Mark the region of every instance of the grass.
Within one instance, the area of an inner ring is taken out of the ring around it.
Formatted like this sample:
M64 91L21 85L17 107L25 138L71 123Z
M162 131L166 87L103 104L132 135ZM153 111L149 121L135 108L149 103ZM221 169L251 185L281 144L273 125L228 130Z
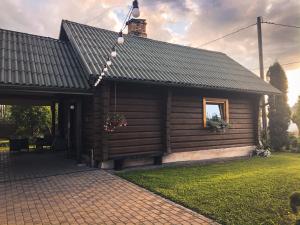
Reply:
M4 152L9 151L9 140L7 139L0 139L0 152ZM33 151L37 148L36 147L35 145L29 145L29 151Z
M291 212L288 199L290 194L295 191L300 191L300 154L290 153L273 154L271 158L255 158L220 164L202 165L198 165L186 167L173 167L150 170L145 170L125 172L120 172L118 175L163 196L214 219L223 224L247 225L260 224L294 224L297 218Z
M8 151L9 149L9 140L5 139L0 139L0 152L4 151Z

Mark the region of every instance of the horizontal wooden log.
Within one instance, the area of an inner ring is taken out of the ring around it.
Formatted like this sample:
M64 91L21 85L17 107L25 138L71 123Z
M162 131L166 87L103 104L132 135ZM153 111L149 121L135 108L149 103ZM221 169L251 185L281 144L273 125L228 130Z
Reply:
M252 106L246 103L244 104L238 104L230 103L229 101L229 110L234 109L247 109L251 110L252 108Z
M148 132L128 132L128 129L127 132L119 133L113 132L109 137L110 140L120 140L127 139L125 140L132 138L132 139L145 138L159 138L161 137L161 133L160 131Z
M160 103L159 99L147 99L131 98L119 98L118 96L117 101L117 106L120 105L126 105L130 106L141 105L156 105ZM111 101L111 106L114 106L114 98L112 98Z
M131 124L130 124L126 127L120 127L116 128L115 133L121 133L138 132L150 132L161 131L161 126L157 125L139 125L135 126Z
M177 119L202 119L202 113L173 113L172 112L171 117L172 120Z
M132 107L125 105L117 105L117 112L156 112L161 110L161 106L158 102L156 106L152 105L148 106L149 105L136 105L133 107ZM111 111L112 113L114 110L114 108L112 108Z
M202 108L200 107L192 107L192 108L177 106L172 106L172 113L200 113L201 115L202 111Z
M128 124L129 126L134 125L160 125L162 123L161 119L153 118L155 119L150 118L152 119L148 119L144 118L145 119L127 119Z
M173 137L184 136L193 136L197 135L197 136L201 135L205 135L212 134L211 131L207 130L207 129L189 130L174 130L174 128L171 132L171 136ZM231 134L243 134L252 133L253 131L253 129L228 129L226 133Z
M173 101L172 104L172 108L173 106L176 107L174 106L187 107L201 107L202 101L198 101L194 102L189 101L183 102Z
M122 114L127 118L125 119L145 119L143 118L148 119L157 119L161 118L161 113L156 111L150 112L131 112L117 111L117 113ZM111 113L115 112L112 109Z
M118 87L117 90L117 98L122 99L160 99L161 93L161 91L152 91L148 89L138 91L136 90L120 90ZM111 92L111 97L113 100L114 96L114 92L115 91Z
M109 140L109 145L111 148L116 147L124 147L146 145L151 145L162 144L162 140L159 136L159 138L150 138L132 139L132 138L125 140Z
M250 108L230 108L230 104L229 107L230 114L251 114L253 113L253 109L249 107Z
M221 140L240 139L251 139L251 141L254 137L254 134L252 133L238 134L233 134L223 133L225 134L219 133L214 133L210 132L208 135L190 136L185 136L179 137L181 136L172 137L172 141L173 143L182 142L191 142L195 141L197 142L202 141L217 140Z
M198 124L196 123L202 124L202 118L198 119L191 119L193 118L187 119L181 119L177 118L179 119L172 119L171 122L172 126L174 123L174 125L178 125L183 124L183 125L194 124Z
M162 145L145 145L143 146L139 146L115 147L111 147L110 150L110 155L114 156L118 154L131 153L146 153L151 151L152 152L161 152L163 147Z
M184 148L199 147L203 147L216 146L220 145L219 146L239 144L248 144L250 145L254 143L255 142L251 139L247 139L235 139L217 140L202 141L196 142L189 142L181 143L183 142L177 143L171 143L172 149Z
M234 119L230 117L229 120L229 124L253 124L254 120L253 122L253 119L249 118L251 119L244 119L246 118L238 119Z
M230 113L230 118L233 119L250 119L254 120L254 118L253 114L244 114Z

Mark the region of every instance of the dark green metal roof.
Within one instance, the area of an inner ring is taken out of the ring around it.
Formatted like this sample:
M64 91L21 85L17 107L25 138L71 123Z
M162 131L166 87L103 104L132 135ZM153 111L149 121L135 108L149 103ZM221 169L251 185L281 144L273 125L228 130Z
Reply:
M125 34L125 43L121 46L117 46L117 57L113 62L113 64L104 78L116 80L124 80L139 81L157 83L179 86L184 86L227 90L247 92L271 94L280 93L277 89L265 82L253 73L223 53L204 50L157 41L146 38L127 36ZM68 38L72 45L79 53L80 58L90 74L91 75L99 75L101 72L101 68L106 61L107 56L111 50L112 44L116 41L117 33L111 31L67 21L62 21L61 39Z
M47 89L70 91L85 91L90 88L88 81L88 75L82 67L79 59L75 54L70 44L64 42L56 39L0 29L0 86L10 88L27 88L43 90Z

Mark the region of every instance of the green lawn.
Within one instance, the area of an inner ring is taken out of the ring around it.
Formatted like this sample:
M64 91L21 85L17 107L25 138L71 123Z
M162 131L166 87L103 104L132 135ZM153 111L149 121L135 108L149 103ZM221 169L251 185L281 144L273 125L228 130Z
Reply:
M123 172L117 174L122 177L194 210L212 218L223 224L249 225L264 224L293 224L297 218L290 211L288 199L290 194L294 191L300 191L300 154L286 153L275 154L270 158L255 158L220 164L200 165L185 167L173 167L151 170Z
M4 139L0 139L0 152L3 151L8 151L9 149L9 140Z

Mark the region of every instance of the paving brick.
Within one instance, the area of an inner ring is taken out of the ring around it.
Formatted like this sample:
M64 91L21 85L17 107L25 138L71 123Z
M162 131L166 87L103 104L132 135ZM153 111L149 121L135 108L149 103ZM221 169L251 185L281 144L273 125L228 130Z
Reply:
M16 159L11 160L9 156L2 157L0 159L0 169L5 170L8 174L1 173L0 180L0 224L75 224L131 224L136 224L140 225L155 224L216 224L211 220L150 192L118 177L101 170L91 170L87 168L77 168L72 161L64 161L65 165L58 164L59 170L56 163L50 163L46 156L39 159L37 167L31 165L29 170L19 168L15 163L21 161ZM33 164L36 163L34 155L31 160ZM42 165L46 166L46 168L38 168ZM43 159L48 161L43 163ZM26 157L27 162L30 159ZM16 173L21 170L20 174Z

